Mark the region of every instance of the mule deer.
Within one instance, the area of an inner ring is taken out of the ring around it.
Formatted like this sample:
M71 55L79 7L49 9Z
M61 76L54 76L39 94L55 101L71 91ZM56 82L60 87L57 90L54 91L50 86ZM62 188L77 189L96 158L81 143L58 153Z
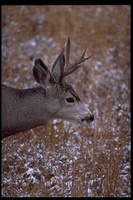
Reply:
M70 84L65 83L65 77L73 72L80 67L82 63L91 57L84 57L86 49L81 57L78 62L73 63L73 64L69 62L70 45L70 41L68 37L67 44L55 61L52 68L51 73L41 59L36 59L33 69L33 74L35 79L40 85L39 87L26 89L17 89L2 85L2 138L33 128L43 125L54 119L62 119L77 122L81 124L88 124L94 120L94 116L83 103Z

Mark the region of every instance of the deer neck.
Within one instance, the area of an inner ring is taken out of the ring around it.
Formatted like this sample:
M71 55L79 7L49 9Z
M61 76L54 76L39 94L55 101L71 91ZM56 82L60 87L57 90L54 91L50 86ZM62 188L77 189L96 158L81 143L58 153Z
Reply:
M4 105L4 111L2 111L2 116L6 115L7 116L2 118L6 118L6 122L2 122L2 130L11 135L15 133L16 133L30 129L47 123L51 118L51 113L47 111L46 98L46 91L42 88L41 87L26 89L16 89L5 86L8 87L4 91L2 95L2 99L6 98L6 105Z

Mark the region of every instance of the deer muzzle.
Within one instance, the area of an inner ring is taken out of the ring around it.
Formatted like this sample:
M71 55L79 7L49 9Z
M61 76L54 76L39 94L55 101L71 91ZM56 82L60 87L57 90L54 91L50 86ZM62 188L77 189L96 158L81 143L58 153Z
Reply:
M87 122L88 123L94 121L94 115L92 113L90 116L86 116L83 118L81 118L81 123L86 123Z

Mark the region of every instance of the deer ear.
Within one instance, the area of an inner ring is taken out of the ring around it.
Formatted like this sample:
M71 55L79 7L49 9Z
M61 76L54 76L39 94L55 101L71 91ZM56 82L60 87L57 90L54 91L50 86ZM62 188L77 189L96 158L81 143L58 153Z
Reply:
M47 83L48 84L49 83L51 79L51 75L50 72L47 67L43 62L41 59L36 59L34 65L33 70L33 74L35 79L41 86L45 87Z
M52 76L56 82L60 81L61 77L62 79L62 75L64 68L65 62L65 58L62 52L57 58L54 63L52 69L51 73L52 75Z

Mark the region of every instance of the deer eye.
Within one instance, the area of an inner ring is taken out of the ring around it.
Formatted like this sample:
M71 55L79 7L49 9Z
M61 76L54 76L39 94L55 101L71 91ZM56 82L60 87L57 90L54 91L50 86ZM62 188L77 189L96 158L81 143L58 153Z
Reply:
M74 99L70 97L65 99L67 100L66 101L69 103L74 103Z

